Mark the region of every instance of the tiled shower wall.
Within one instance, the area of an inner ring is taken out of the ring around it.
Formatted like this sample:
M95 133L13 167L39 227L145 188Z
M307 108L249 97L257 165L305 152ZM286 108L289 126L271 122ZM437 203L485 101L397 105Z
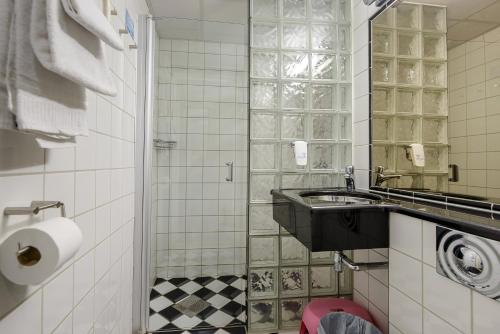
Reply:
M42 150L28 136L5 131L0 132L0 213L7 206L26 206L33 200L62 200L65 204L68 217L76 222L83 232L83 243L76 256L40 285L24 287L15 285L0 276L0 333L94 333L108 332L128 334L132 332L132 290L134 202L134 153L136 106L136 51L126 47L133 42L127 36L123 36L125 51L120 53L106 46L107 57L119 94L114 97L103 96L87 91L87 108L90 136L78 138L76 147L62 149ZM137 0L129 1L118 0L111 2L119 14L111 19L116 32L125 26L125 7L137 23L137 15L150 12L145 2ZM57 216L59 210L49 210L39 217L17 217L3 218L0 227L0 239L16 228L33 223L39 219Z
M350 2L342 0L255 0L251 2L250 131L249 284L249 327L251 331L267 332L285 328L297 329L303 308L311 296L346 294L351 293L351 272L340 275L340 283L330 265L333 261L331 253L311 253L293 237L279 229L279 225L273 220L270 190L276 188L330 187L344 184L342 174L343 168L351 162L351 49ZM309 161L307 168L298 168L295 163L293 151L291 144L295 140L306 140L309 144Z
M197 41L160 39L158 101L158 139L177 141L174 149L157 151L158 181L158 207L156 268L158 277L193 277L246 273L246 214L247 172L248 56L247 45ZM227 162L234 162L233 182L225 181L229 174Z
M450 162L460 166L460 179L458 183L450 183L450 191L488 197L500 198L500 112L498 106L500 102L500 92L498 88L500 73L500 28L497 28L449 51L449 62L448 75L450 94L449 130L450 144Z

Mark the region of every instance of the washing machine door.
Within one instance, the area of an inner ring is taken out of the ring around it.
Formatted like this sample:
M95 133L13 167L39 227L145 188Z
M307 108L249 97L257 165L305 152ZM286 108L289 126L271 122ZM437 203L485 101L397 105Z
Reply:
M437 254L436 269L438 273L456 282L473 289L478 292L491 298L500 301L500 242L457 231L438 226L436 228L436 244Z

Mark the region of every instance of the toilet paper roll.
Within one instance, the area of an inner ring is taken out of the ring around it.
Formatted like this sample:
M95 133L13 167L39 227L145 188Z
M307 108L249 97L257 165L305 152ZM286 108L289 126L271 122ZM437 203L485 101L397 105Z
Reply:
M306 166L307 164L307 142L303 141L295 141L294 144L294 151L296 163L296 165L301 166Z
M72 221L66 218L58 217L28 226L15 231L6 238L0 245L0 271L8 280L19 285L35 285L41 283L51 275L66 262L76 254L82 243L82 233L79 227Z

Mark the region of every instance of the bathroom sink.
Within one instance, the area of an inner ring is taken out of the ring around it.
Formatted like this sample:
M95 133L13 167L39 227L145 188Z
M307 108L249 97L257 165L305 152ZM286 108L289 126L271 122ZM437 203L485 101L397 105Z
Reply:
M299 240L310 250L314 252L359 249L382 248L388 247L388 212L387 207L393 203L384 202L384 197L365 191L348 191L344 188L335 188L331 189L277 189L271 191L273 198L273 218L285 229Z
M300 193L300 195L305 202L310 204L327 203L331 205L340 206L344 205L365 204L372 204L377 201L381 201L384 197L377 195L368 193L364 193L351 191L308 191Z

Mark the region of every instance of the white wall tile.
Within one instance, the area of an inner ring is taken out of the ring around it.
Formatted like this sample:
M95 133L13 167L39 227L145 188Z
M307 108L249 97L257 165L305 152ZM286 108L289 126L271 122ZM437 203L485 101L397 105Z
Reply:
M422 221L418 219L396 213L390 213L390 243L391 247L417 259L421 259L422 255Z

